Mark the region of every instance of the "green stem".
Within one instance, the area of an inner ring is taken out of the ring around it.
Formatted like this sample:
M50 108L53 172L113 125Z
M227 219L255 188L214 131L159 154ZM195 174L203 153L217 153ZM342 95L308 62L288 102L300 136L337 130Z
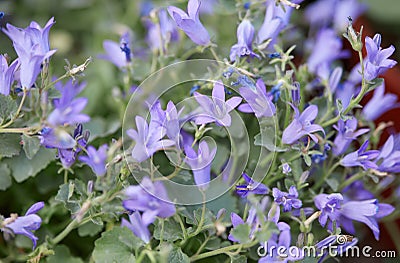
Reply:
M207 236L207 237L201 245L194 255L195 256L199 255L206 245L211 237L212 236Z
M191 262L193 262L197 260L213 256L228 252L232 250L245 248L249 248L257 244L259 242L256 240L248 244L237 244L225 247L208 252L197 255L192 256L190 259Z
M181 228L184 240L187 238L187 232L184 224L181 217L177 214L176 213L176 218L177 218Z
M38 130L32 127L26 127L24 128L0 128L0 133L17 133L26 134L30 135L36 133L37 131Z
M161 219L161 225L160 240L159 247L161 248L163 240L164 230L164 219L161 218L160 221Z
M64 171L64 184L68 183L68 171L66 168Z
M315 191L320 187L323 185L323 184L332 173L340 164L340 162L335 163L331 168L330 168L328 172L324 173L324 174L318 182L313 186L313 190Z
M13 117L9 122L2 126L1 127L1 128L5 128L9 126L14 123L14 122L18 117L22 109L22 108L27 96L28 90L24 88L23 91L23 95L21 101L17 110Z
M221 61L221 60L212 46L211 45L209 49L212 54L215 60L220 61Z
M338 189L341 190L352 183L362 178L363 176L364 178L364 173L362 172L358 172L360 173L357 173L343 182L343 183L340 184Z
M57 244L65 238L70 232L76 228L79 224L75 218L73 221L71 221L69 225L60 233L54 238L51 240L51 244L55 245Z

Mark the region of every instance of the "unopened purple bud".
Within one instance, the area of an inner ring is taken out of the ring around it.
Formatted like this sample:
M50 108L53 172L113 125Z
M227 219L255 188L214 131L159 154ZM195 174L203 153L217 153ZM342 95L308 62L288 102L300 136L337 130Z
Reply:
M87 186L87 194L91 194L93 191L93 180L89 180Z
M299 105L301 99L300 94L300 86L299 82L294 82L293 85L295 87L294 91L293 89L291 93L292 97L292 100L295 105Z

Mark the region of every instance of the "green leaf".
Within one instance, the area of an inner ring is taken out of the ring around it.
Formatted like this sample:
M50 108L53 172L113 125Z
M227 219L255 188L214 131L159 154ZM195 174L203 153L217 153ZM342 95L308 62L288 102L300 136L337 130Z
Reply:
M231 263L247 263L247 257L244 255L232 255L231 257L230 255Z
M93 141L95 139L100 137L101 138L107 136L116 132L121 126L121 125L120 121L116 118L111 119L96 118L92 118L90 122L84 125L84 129L86 129L90 131L90 135L89 142Z
M100 233L103 228L103 226L98 225L91 222L89 222L83 225L78 228L78 233L80 237L90 236L92 237Z
M264 225L260 231L257 231L255 235L257 239L260 243L269 242L267 241L271 238L272 234L279 234L279 231L276 225L274 224L270 224L268 225Z
M330 186L333 191L337 191L338 190L339 182L334 178L328 178L326 181L326 183Z
M36 154L39 151L40 147L40 142L39 138L35 137L28 136L24 134L21 136L23 144L23 149L27 158L31 160Z
M240 224L231 230L231 232L233 236L239 243L244 244L249 242L250 240L249 241L250 230L251 230L249 225L247 224Z
M167 220L164 220L163 236L163 240L170 242L173 242L179 239L183 239L183 236L182 231L179 224L175 221L171 219ZM155 239L160 240L161 236L162 220L158 220L155 224L154 234L153 234Z
M14 156L19 155L21 149L20 140L20 136L17 134L0 134L0 157L10 157Z
M9 159L4 160L9 166L12 172L12 175L17 182L19 183L25 180L30 177L33 177L43 169L47 167L55 158L55 153L53 149L40 148L36 155L30 160L26 158L25 153L22 152L19 156Z
M11 172L6 163L0 163L0 190L3 191L10 187L12 185L12 181L10 176Z
M61 262L66 263L83 263L83 261L81 258L75 257L72 256L67 246L63 245L59 245L54 248L54 255L51 255L46 258L46 262L49 263L57 263Z
M81 181L77 179L73 180L75 181L71 181L60 186L57 194L55 198L55 200L62 202L67 209L71 211L71 213L75 213L79 211L81 204L84 200L86 196L86 193L84 187L84 183Z
M378 78L376 79L375 79L371 82L367 84L367 89L366 93L367 93L375 89L383 84L384 80L383 78Z
M189 224L196 226L198 226L199 223L201 219L202 209L200 206L198 209L194 210L192 215L191 216L186 218L186 222ZM213 214L210 210L206 208L206 210L204 218L204 225L206 225L213 224L213 220L215 216ZM189 209L192 207L188 206L187 208Z
M177 247L175 245L169 254L168 259L168 263L189 263L190 261L189 257L184 253L182 251L180 247Z
M115 227L109 231L103 233L101 237L95 241L95 247L93 253L93 258L96 263L108 263L113 262L120 263L131 262L135 262L134 251L145 244L138 237L134 236L132 232L126 227Z
M304 153L303 158L307 166L310 167L312 163L311 157L309 155L305 154Z
M0 94L0 123L3 123L9 119L12 119L16 112L18 107L15 101L10 96L6 96L2 94Z
M261 128L261 132L254 137L254 144L257 146L262 146L273 152L284 152L288 150L287 148L281 147L276 146L276 135L275 128L270 126L266 126Z
M213 250L221 248L221 239L216 236L212 236L208 241L204 247L205 249L209 250Z

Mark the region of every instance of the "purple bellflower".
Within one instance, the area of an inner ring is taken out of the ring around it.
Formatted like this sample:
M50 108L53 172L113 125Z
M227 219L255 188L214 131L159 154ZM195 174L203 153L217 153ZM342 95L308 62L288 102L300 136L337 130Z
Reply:
M271 99L267 94L265 85L262 79L258 79L256 83L256 89L255 91L247 87L243 87L239 88L239 93L243 96L247 103L242 104L237 108L241 111L247 113L254 113L257 118L263 117L271 117L276 113L276 108Z
M139 237L142 241L146 243L146 244L150 242L151 236L151 234L148 228L148 224L149 225L154 221L147 221L152 218L146 218L142 217L138 211L133 211L129 216L129 221L124 218L122 218L121 225L121 227L125 227L124 226L128 228L133 232L135 236Z
M336 32L331 29L321 29L318 33L313 46L311 54L308 59L307 64L310 72L315 73L319 67L326 63L326 64L330 64L334 61L340 58L342 58L348 53L342 52L342 42L336 33Z
M52 125L56 126L61 125L81 123L85 123L90 121L90 117L85 114L80 113L85 107L88 101L87 98L74 98L85 86L85 82L79 85L75 84L70 79L63 87L59 86L56 88L61 92L61 97L53 101L55 108L48 117L47 121Z
M265 257L260 258L258 262L261 263L265 263L280 262L284 263L289 262L293 262L301 260L304 258L304 251L296 246L291 246L291 236L290 227L287 223L283 222L279 222L276 224L279 231L279 235L275 233L270 238L266 243L268 246L264 248L267 252L270 252L268 248L273 246L280 249L273 249L272 253L268 253Z
M124 192L126 197L123 201L123 207L129 211L138 211L142 212L142 219L145 224L149 224L154 222L155 218L158 217L165 218L173 216L176 211L175 207L171 202L168 197L167 191L163 184L159 181L153 182L148 177L144 177L139 185L135 185L127 187Z
M197 186L201 188L207 187L210 180L211 169L211 165L216 153L217 149L215 148L210 151L209 147L206 141L201 141L199 144L197 154L192 147L188 145L184 145L186 156L185 161L191 168L193 172L194 180Z
M36 213L44 207L44 202L39 202L32 205L28 210L24 216L18 216L15 218L6 218L4 222L10 222L5 225L5 228L1 229L2 231L9 232L9 230L12 230L12 233L15 234L23 235L31 239L33 243L33 249L36 247L38 238L31 232L40 228L42 220Z
M79 156L79 160L82 162L86 163L87 165L91 167L92 171L97 175L95 176L104 176L106 172L107 149L107 145L103 144L105 145L100 146L98 150L97 150L92 146L88 146L87 151L87 156Z
M366 128L356 131L357 127L357 120L354 116L353 118L346 121L340 120L338 121L337 125L334 125L334 128L338 131L337 135L334 140L333 152L336 156L339 155L343 154L347 149L353 140L356 140L356 138L363 134L367 133L370 130Z
M255 236L256 232L260 229L261 225L261 223L266 221L267 220L264 215L261 219L257 213L257 211L259 211L263 213L268 203L268 198L264 197L261 201L261 202L252 206L249 210L248 216L246 220L246 222L237 214L233 212L231 214L231 220L233 228L234 230L237 226L241 225L246 224L250 226L250 228L249 239L252 240ZM228 237L228 239L234 242L240 242L240 241L236 239L232 233L230 233Z
M350 248L357 244L358 240L357 238L351 238L353 239L348 241L342 238L346 237L343 235L331 235L326 238L315 244L315 247L317 250L318 255L322 255L321 256L318 261L318 263L321 263L325 259L328 254L327 248L328 246L330 251L329 253L335 253L335 251L338 255L342 255L345 252ZM335 242L339 241L339 243Z
M47 148L69 149L73 148L76 146L76 142L74 139L68 132L61 128L57 127L56 128L44 127L39 133L39 135L40 143Z
M81 147L85 148L87 144L90 135L89 131L87 131L83 132L82 125L83 124L78 124L74 131L74 135L73 138L75 139L77 147L72 148L68 149L58 149L58 157L60 160L64 168L70 168L75 161L77 155L81 150L80 146Z
M111 40L105 40L103 43L103 47L106 53L104 54L99 55L99 58L109 61L115 65L120 69L128 67L128 66L131 62L133 54L132 55L131 46L130 34L128 32L124 34L123 34L120 39L120 43L115 42Z
M153 155L157 151L173 145L176 143L172 140L166 139L162 139L165 135L166 131L160 124L152 120L149 125L144 118L140 116L136 116L136 122L137 130L131 129L127 130L127 135L133 139L136 143L132 151L132 156L137 162L141 162L147 159Z
M373 169L377 169L378 167L376 163L376 159L374 162L373 160L377 158L379 156L380 152L377 150L372 150L366 151L367 148L370 140L366 140L363 144L357 151L350 153L343 157L343 158L340 162L341 165L346 167L350 167L359 166L363 168L365 170L372 168Z
M284 174L288 175L292 170L289 164L287 163L283 163L282 166L282 170L283 174Z
M387 59L395 52L395 48L392 44L390 47L383 49L381 47L381 34L376 34L372 40L368 35L365 39L365 43L367 52L367 55L365 59L365 73L364 73L366 81L370 81L382 74L388 69L393 67L398 63L391 59Z
M150 18L145 21L145 25L148 31L147 33L146 40L152 50L156 50L163 49L164 53L169 42L175 41L179 41L179 33L174 22L169 18L166 9L159 9L158 16L159 24L154 23Z
M179 138L180 126L180 121L179 117L184 109L182 108L179 112L176 107L172 101L168 101L165 112L162 110L161 105L158 100L155 104L153 104L150 110L151 118L151 122L153 122L164 128L168 138L175 141Z
M35 22L32 22L30 26L24 29L14 27L13 25L7 24L5 29L3 31L12 41L20 63L20 81L23 88L30 89L34 83L41 70L41 64L55 53L57 50L49 50L48 34L50 29L54 23L54 18L51 18L43 29Z
M238 57L242 57L247 56L252 58L253 57L260 57L252 51L252 43L254 36L254 28L250 21L246 19L244 19L239 25L237 29L237 37L238 43L232 46L230 53L230 59L231 61L235 61Z
M315 105L309 105L300 115L298 108L292 105L293 109L294 109L295 113L294 119L283 132L282 138L282 142L286 144L293 144L301 138L306 135L310 136L313 141L317 143L319 139L315 135L311 134L320 131L324 133L323 128L317 124L312 124L312 121L317 117L318 111L318 107Z
M400 145L395 143L395 140L393 135L391 135L387 140L383 146L378 157L377 158L378 161L382 160L379 164L378 169L379 171L393 173L399 173L400 171Z
M297 190L295 186L291 186L289 189L289 193L283 192L278 189L279 188L272 188L274 200L278 205L282 205L283 207L283 211L286 212L293 210L291 209L293 208L297 209L302 207L302 201L298 199L298 194Z
M268 220L274 223L278 229L280 233L272 233L271 237L268 241L260 245L268 245L267 247L263 247L268 254L266 256L259 259L259 262L265 262L263 263L272 262L284 262L301 260L304 256L303 251L298 248L294 246L290 246L291 242L291 238L290 227L287 223L283 222L278 222L280 217L280 210L278 206L274 203L271 207L268 213ZM276 249L274 249L271 254L269 248L271 246L280 247L279 251Z
M313 199L316 206L321 212L319 219L321 226L325 226L328 220L337 222L338 226L342 226L350 233L355 233L354 227L352 221L358 221L364 223L372 230L374 235L377 240L379 239L379 227L377 221L378 219L388 215L393 212L394 208L390 205L386 204L379 204L377 199L373 199L358 201L350 201L344 202L342 194L336 193L331 194L319 194ZM328 227L332 230L331 221Z
M382 85L376 88L372 97L364 107L363 106L362 114L367 121L373 121L380 117L383 114L388 111L397 107L400 107L400 103L396 103L398 98L395 94L385 94L385 87L383 83Z
M16 60L9 65L8 64L6 57L4 55L0 55L0 94L7 96L10 94L11 83L12 84L14 80L14 73L17 66L19 62Z
M242 100L240 97L233 97L225 101L225 93L224 86L221 81L216 81L214 85L212 92L212 98L210 98L197 92L193 93L196 100L200 105L204 113L196 117L195 121L197 125L210 123L215 122L221 126L231 126L231 117L228 113L239 105Z
M246 184L236 186L236 192L239 196L243 198L247 197L247 195L251 193L256 194L266 194L269 192L269 188L265 185L262 183L254 181L254 180L245 173L243 173L242 176L245 180Z
M188 14L181 9L173 6L168 6L168 11L170 15L176 23L179 28L184 31L189 38L195 43L199 45L206 46L210 44L210 37L208 32L201 22L199 18L199 11L201 2L198 0L189 0L187 8Z
M289 23L289 21L293 8L285 5L285 10L279 5L278 5L273 1L266 1L266 11L263 23L260 28L257 35L257 43L260 45L267 40L270 39L271 41L267 48L273 50L273 48L269 48L273 46L274 43L276 43L278 35ZM302 1L294 1L298 3Z

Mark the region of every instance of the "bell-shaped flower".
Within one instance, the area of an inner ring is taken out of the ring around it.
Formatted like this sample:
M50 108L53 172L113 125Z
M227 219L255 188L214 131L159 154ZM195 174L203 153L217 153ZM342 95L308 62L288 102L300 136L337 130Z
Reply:
M209 147L206 141L201 141L199 144L197 153L190 145L184 145L185 152L186 156L185 161L191 168L194 176L194 180L197 186L201 188L207 187L210 180L211 169L211 165L216 153L217 149L215 148L210 151Z
M366 120L370 121L374 121L378 118L383 114L388 111L395 108L400 107L400 103L397 103L397 99L398 99L397 95L389 93L385 95L385 87L383 83L382 85L376 88L372 97L364 107L363 106L362 114Z
M250 21L246 19L244 19L239 25L237 29L237 40L238 40L237 44L233 45L230 52L230 61L234 61L238 58L246 56L251 57L260 57L252 51L252 43L254 36L254 28Z
M373 160L377 158L379 156L380 152L377 150L371 150L367 151L368 143L369 145L369 140L366 140L360 148L356 151L348 154L344 156L340 163L342 166L349 167L359 166L363 168L365 170L372 168L373 169L377 169L378 167L376 163L376 159L374 162Z
M312 124L312 120L313 122L317 116L318 112L318 107L315 105L309 105L300 115L298 108L292 105L295 112L295 115L293 120L283 132L282 138L282 142L286 144L293 144L301 138L306 135L310 136L313 141L317 143L318 139L313 133L320 131L325 133L323 129L320 125L316 124Z
M367 52L367 57L366 55L364 66L365 64L365 70L364 75L366 80L370 81L382 74L388 69L394 67L397 63L396 61L388 58L395 52L395 48L392 44L390 47L383 49L381 47L381 34L376 34L372 40L368 35L365 39L365 44Z
M61 97L53 101L55 108L48 117L47 121L54 126L70 124L83 123L90 121L90 117L85 114L80 113L85 107L88 101L87 98L73 98L85 87L85 82L79 85L73 83L71 79L63 86L57 86L57 89L61 92Z
M228 113L239 105L242 100L240 97L233 97L225 101L225 91L223 83L219 81L214 83L214 86L212 92L212 98L210 98L197 92L193 93L196 100L200 105L203 113L195 117L195 121L197 125L210 123L215 122L221 126L231 126L231 117Z
M355 140L361 135L366 133L370 130L366 128L364 129L356 130L357 128L357 120L355 117L346 121L340 120L338 122L334 127L337 131L337 134L334 140L334 144L332 150L335 155L339 155L344 153L347 149L353 140Z
M355 232L352 221L358 221L364 223L372 230L374 235L377 240L379 239L379 228L377 220L392 213L395 209L391 205L378 203L377 199L371 199L359 201L346 201L345 203L343 196L339 193L335 193L331 194L319 194L313 199L316 206L321 212L318 220L323 227L330 219L328 227L332 231L332 221L336 221L337 226L342 226L349 232L354 234Z
M264 184L260 182L255 181L245 173L243 173L242 176L245 180L246 184L236 186L236 192L239 196L243 198L247 197L247 195L251 193L256 194L266 194L269 192L269 188Z
M107 145L103 144L105 145L100 146L98 150L96 150L93 146L89 146L87 149L87 156L79 156L79 160L82 162L86 163L87 165L91 167L92 171L97 175L95 176L104 176L106 172L107 149Z
M400 147L399 143L395 143L395 138L392 134L387 140L383 146L378 157L377 158L377 162L379 161L380 162L378 168L379 171L393 173L399 173L400 171Z
M292 210L292 208L298 209L302 207L302 201L298 198L298 194L297 190L295 186L291 186L288 193L286 192L281 191L277 188L272 188L274 200L278 205L282 205L284 210L282 211L287 212Z
M106 53L104 54L99 55L99 58L109 61L115 65L120 69L125 68L130 64L133 55L131 49L131 38L129 33L128 32L124 34L123 34L120 39L120 43L115 42L111 40L107 40L103 41L103 47Z
M23 235L31 239L33 243L33 249L36 247L38 238L31 232L40 228L42 220L36 213L44 207L44 202L39 202L32 205L28 210L24 216L19 216L15 218L5 218L4 222L10 221L4 226L6 227L0 230L7 232L11 230L13 234Z
M176 23L179 28L184 31L189 38L195 43L199 45L206 46L210 44L210 37L208 32L201 22L199 18L199 13L201 1L199 0L189 0L187 8L188 12L187 13L181 9L174 6L169 6L168 11L170 15Z
M76 142L72 136L66 131L60 127L52 128L48 127L44 127L39 133L39 135L40 143L47 148L69 149L73 148L76 146Z
M238 108L240 111L248 113L254 113L257 118L263 117L272 117L276 111L276 106L272 103L271 96L268 96L265 85L261 78L256 81L256 90L251 89L247 87L242 87L238 89L241 95L245 99L247 103L241 104Z
M121 223L121 227L125 226L131 230L135 236L139 237L142 241L146 243L146 244L150 242L151 236L151 234L148 228L148 226L153 222L148 222L149 218L146 219L142 217L138 211L133 211L129 216L129 221L124 218L122 218Z
M14 48L18 56L20 64L20 80L22 88L30 89L35 82L37 77L42 69L41 67L42 63L54 54L57 50L49 50L48 34L51 27L55 22L53 18L51 18L43 29L35 22L32 22L30 26L24 29L14 27L13 25L7 24L5 29L3 31L13 42Z
M160 9L158 12L158 23L154 23L151 19L145 19L145 26L147 30L146 40L148 44L153 51L161 49L165 52L165 50L169 42L175 42L179 40L179 33L175 24L168 16L166 9Z
M131 129L127 130L127 135L135 141L135 145L132 151L132 156L137 162L141 162L147 159L152 156L155 152L175 144L175 142L171 140L167 139L161 139L165 136L166 130L159 124L151 121L149 126L144 118L140 116L136 116L136 124L137 130Z
M0 55L0 94L2 94L6 96L10 94L10 91L11 85L14 80L14 73L19 62L16 60L9 65L8 64L6 57L4 55Z
M144 223L149 224L154 222L156 216L163 218L171 217L175 214L176 210L175 205L171 203L171 202L168 196L167 191L163 184L159 181L153 182L147 176L141 181L140 185L133 185L126 188L124 192L125 196L123 203L123 207L129 211L138 211L142 212L142 219Z

